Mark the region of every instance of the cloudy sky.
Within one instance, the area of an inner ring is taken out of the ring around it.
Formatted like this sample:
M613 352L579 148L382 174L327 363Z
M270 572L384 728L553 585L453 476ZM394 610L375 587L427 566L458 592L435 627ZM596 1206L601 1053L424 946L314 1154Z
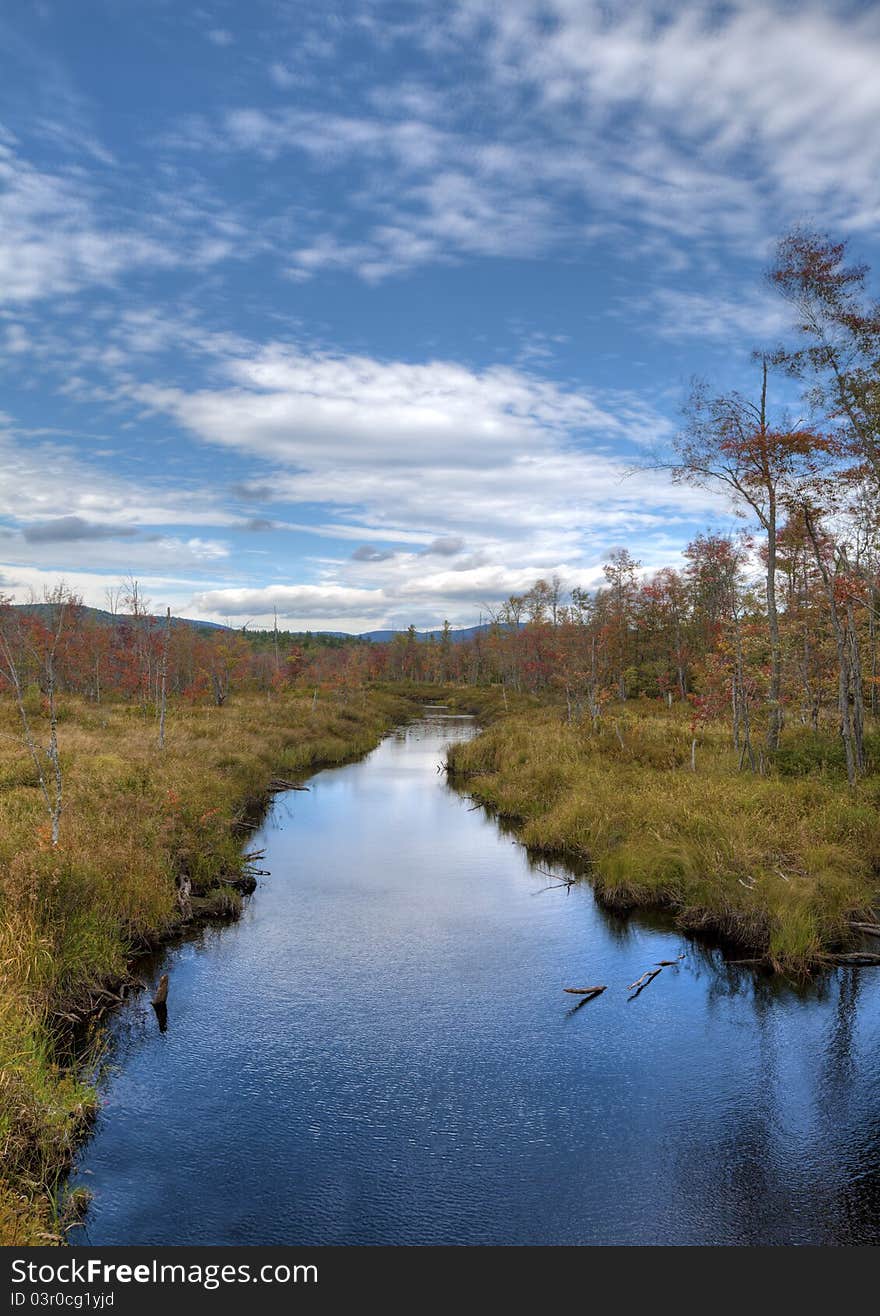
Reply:
M626 474L673 436L692 375L705 375L718 389L752 385L751 349L774 344L786 330L786 314L761 281L776 236L798 221L850 238L856 254L880 265L880 5L585 0L341 0L337 5L280 0L6 0L0 19L0 587L20 598L62 577L97 607L123 574L136 575L155 608L239 624L280 617L289 628L347 629L474 622L483 607L555 570L569 584L593 584L609 549L626 543L648 568L674 562L691 534L732 520L726 507L657 473Z

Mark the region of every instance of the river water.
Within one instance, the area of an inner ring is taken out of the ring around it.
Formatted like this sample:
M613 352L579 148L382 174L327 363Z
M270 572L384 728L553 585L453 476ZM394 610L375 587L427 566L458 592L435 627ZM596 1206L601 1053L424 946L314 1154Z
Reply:
M257 839L269 871L237 924L209 930L166 953L154 972L170 972L167 1029L161 1032L146 992L130 1000L111 1021L112 1068L103 1084L103 1112L72 1177L95 1194L85 1225L70 1236L79 1244L616 1244L877 1243L880 1235L880 970L843 970L803 991L762 978L676 932L664 918L610 916L598 906L587 883L557 887L520 844L437 772L447 743L475 734L472 720L429 713L389 736L365 760L312 777L310 792L279 795ZM658 960L686 956L632 999L626 987ZM562 987L607 983L605 994L577 1009Z

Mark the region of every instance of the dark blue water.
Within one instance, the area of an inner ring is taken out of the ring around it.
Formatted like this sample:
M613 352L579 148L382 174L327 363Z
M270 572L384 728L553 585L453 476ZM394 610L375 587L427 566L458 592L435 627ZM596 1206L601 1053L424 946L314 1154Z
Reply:
M258 840L270 870L238 923L179 946L154 968L170 972L168 1027L162 1034L145 993L126 1005L112 1024L114 1068L105 1085L103 1114L74 1176L95 1194L86 1224L71 1241L95 1244L860 1243L880 1239L880 970L844 970L805 992L770 983L681 937L666 922L604 915L587 885L553 890L519 845L436 773L446 742L473 734L471 722L432 716L389 737L365 761L315 776L310 794L280 796ZM687 955L631 1001L626 987L654 962ZM575 1012L561 987L608 983L606 994Z

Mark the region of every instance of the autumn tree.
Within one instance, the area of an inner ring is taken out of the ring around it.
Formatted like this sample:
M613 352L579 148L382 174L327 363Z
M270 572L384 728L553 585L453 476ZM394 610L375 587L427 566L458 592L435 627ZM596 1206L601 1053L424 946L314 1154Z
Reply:
M705 488L721 488L740 509L752 513L764 531L765 589L770 659L770 675L767 699L768 710L767 747L776 750L783 721L781 696L782 658L777 593L777 563L778 537L784 515L785 498L814 471L818 452L828 449L819 436L802 427L771 426L768 416L768 365L766 357L761 362L760 390L753 400L736 391L713 397L702 383L695 386L689 403L686 428L675 442L678 461L673 467L673 479Z
M844 749L848 780L852 785L865 768L863 678L860 640L856 612L862 599L863 581L856 565L851 560L850 549L839 522L836 534L822 518L835 510L830 491L828 503L823 508L805 492L801 497L798 507L824 589L837 654L837 698L839 729Z
M638 593L638 572L642 564L634 559L626 548L616 548L610 553L608 562L603 565L603 573L608 583L607 596L609 615L609 629L611 634L615 681L619 698L624 701L627 697L626 674L630 658L630 634L634 616L634 608Z
M767 275L772 286L782 294L793 310L798 341L796 346L780 348L773 356L780 365L805 382L812 405L841 427L852 449L869 472L876 491L880 494L880 303L867 294L868 266L847 262L847 244L810 230L798 227L778 243L774 264Z
M58 715L59 669L65 645L76 626L82 601L63 584L46 593L41 606L43 616L13 606L11 597L0 598L0 671L14 698L21 723L23 740L35 768L41 793L49 819L52 845L57 847L64 804L64 786L58 736ZM27 688L31 675L38 682L48 723L48 735L45 743L38 741L27 699ZM43 765L47 759L49 767L48 774Z

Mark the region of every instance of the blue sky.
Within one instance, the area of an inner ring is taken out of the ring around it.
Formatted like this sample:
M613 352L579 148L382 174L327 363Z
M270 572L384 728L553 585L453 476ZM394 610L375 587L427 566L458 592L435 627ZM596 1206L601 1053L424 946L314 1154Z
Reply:
M0 19L0 589L21 599L62 577L95 606L124 574L136 575L155 608L239 624L279 619L290 628L361 630L390 625L465 624L542 573L590 587L609 549L626 543L649 568L676 562L687 539L710 524L732 525L731 511L703 492L672 486L664 474L625 472L672 437L692 375L705 375L717 389L752 386L751 349L774 344L786 331L786 311L761 282L776 237L796 221L831 230L876 267L880 203L880 7L830 4L447 0L409 4L362 0L327 6L272 0L6 0Z

